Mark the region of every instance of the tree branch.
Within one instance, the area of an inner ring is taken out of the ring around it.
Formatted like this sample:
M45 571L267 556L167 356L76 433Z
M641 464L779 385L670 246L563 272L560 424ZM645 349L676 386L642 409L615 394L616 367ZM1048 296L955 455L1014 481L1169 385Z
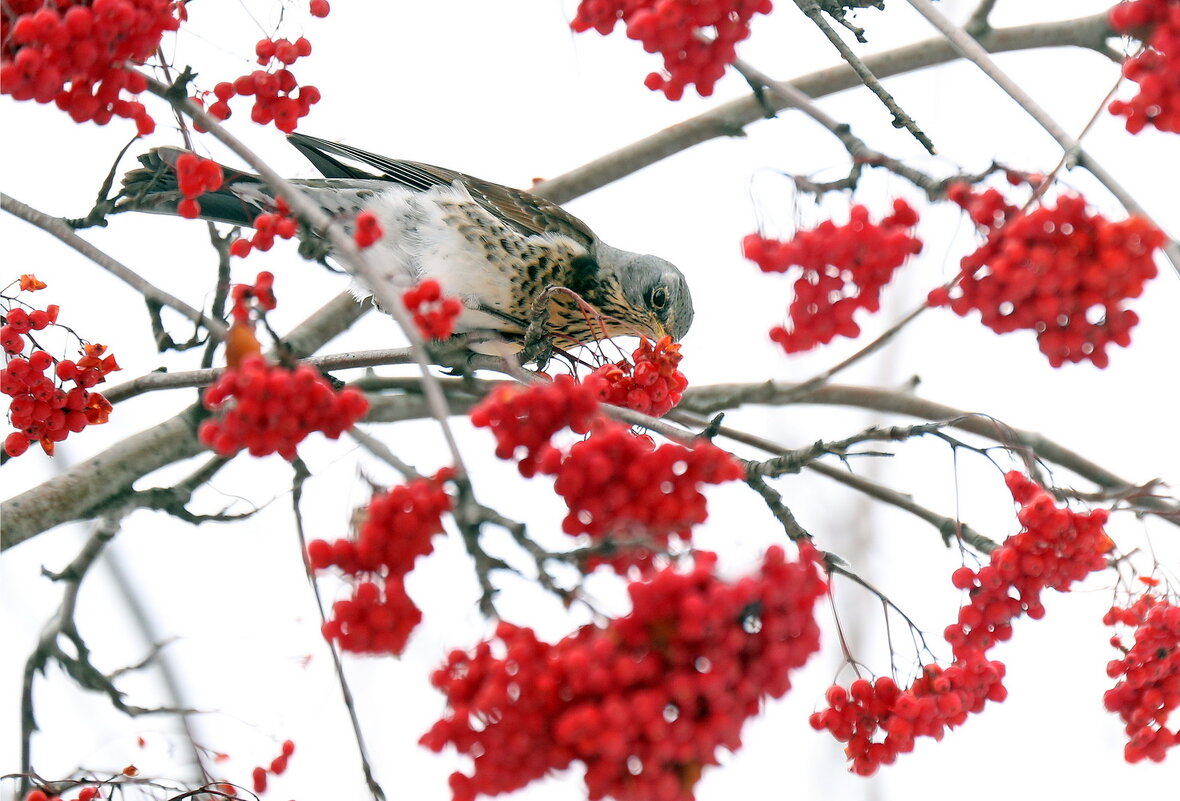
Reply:
M948 20L929 0L907 0L913 7L946 37L953 47L965 58L974 63L1038 123L1063 149L1067 158L1071 158L1088 171L1130 212L1146 219L1158 227L1134 197L1100 164L1084 150L1078 139L1071 135L993 61L984 47L961 28ZM1169 238L1163 249L1177 274L1180 275L1180 243Z
M227 328L222 321L208 317L175 296L162 290L107 254L79 236L62 220L39 211L5 194L0 193L0 208L50 234L129 285L150 301L172 308L208 331L213 338L220 340L224 338Z
M530 191L558 203L563 203L611 183L694 145L719 137L743 135L744 126L766 117L766 110L756 97L748 96L721 105L714 109L674 125L558 177L536 184ZM1107 54L1106 39L1114 35L1104 13L1074 19L989 30L979 43L988 51L994 53L1048 47L1080 47ZM884 78L955 60L958 54L945 38L937 37L864 58L864 63L877 77ZM859 79L848 65L839 65L785 81L812 98L822 97L859 85ZM791 104L771 98L769 102L774 111L788 108Z
M721 384L688 388L678 409L705 415L747 404L779 405L787 402L796 403L847 406L932 420L955 420L952 426L1006 445L1026 448L1044 460L1064 467L1106 490L1118 493L1131 492L1128 505L1137 511L1151 513L1180 527L1180 501L1141 494L1142 486L1129 481L1036 432L1014 428L992 418L973 414L901 391L843 385L829 385L818 388L803 397L795 397L798 384L769 382L753 384Z

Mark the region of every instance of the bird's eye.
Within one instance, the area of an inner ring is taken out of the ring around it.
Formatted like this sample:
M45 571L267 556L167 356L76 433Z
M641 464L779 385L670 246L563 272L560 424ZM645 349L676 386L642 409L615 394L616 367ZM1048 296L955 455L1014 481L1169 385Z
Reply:
M657 287L651 292L650 303L654 309L659 310L663 309L667 303L667 290L663 287Z

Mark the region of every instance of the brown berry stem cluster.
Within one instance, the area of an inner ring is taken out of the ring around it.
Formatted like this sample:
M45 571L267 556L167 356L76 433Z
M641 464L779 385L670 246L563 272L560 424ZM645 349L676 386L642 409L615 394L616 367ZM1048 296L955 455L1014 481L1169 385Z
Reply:
M142 65L156 52L165 33L179 29L177 3L166 0L5 0L0 11L0 91L18 100L32 100L44 104L53 102L78 122L92 121L103 126L115 116L134 120L140 135L150 134L156 125L142 104L131 98L146 90L146 79L128 65Z
M21 456L33 442L40 443L45 453L52 456L56 444L87 427L107 422L112 406L102 394L91 390L96 384L104 382L107 374L120 369L113 355L106 354L106 346L81 342L80 358L57 360L37 342L32 333L57 325L59 307L51 304L44 309L26 309L14 298L1 296L4 303L0 339L6 363L0 375L0 391L11 398L6 418L14 430L4 439L4 452L9 457ZM20 280L22 290L33 291L45 288L45 284L31 275L23 275Z
M736 45L750 35L750 19L756 14L769 14L773 7L770 0L582 0L571 26L578 33L592 28L602 35L610 34L620 20L626 22L626 37L641 42L648 53L660 52L664 60L664 73L650 73L644 83L649 89L662 91L669 100L679 100L687 86L693 85L701 97L709 96L728 65L736 60Z
M765 272L785 272L796 266L802 271L794 284L794 299L788 309L790 329L780 326L773 328L769 336L789 353L805 351L830 342L837 336L856 338L861 330L852 317L858 309L879 311L881 291L909 256L920 252L923 244L910 233L919 216L903 199L893 202L893 212L878 223L871 223L867 208L860 205L852 206L849 222L842 226L826 220L813 230L800 231L788 242L768 239L758 234L750 234L743 241L744 254Z
M987 701L1001 702L1007 695L1004 664L986 657L992 646L1011 637L1013 620L1023 614L1038 620L1045 612L1039 596L1048 587L1065 593L1077 581L1105 566L1104 556L1113 546L1103 529L1109 513L1103 509L1080 513L1057 507L1051 495L1018 471L1006 475L1006 483L1020 507L1018 518L1024 530L1008 538L990 556L990 563L977 571L962 566L951 577L955 586L969 592L969 601L959 610L958 621L944 630L955 659L949 666L927 665L912 686L902 691L889 677L855 680L848 690L834 684L827 693L828 708L812 714L810 722L816 730L826 730L845 745L853 773L871 776L881 764L891 764L898 754L912 752L917 737L941 739L947 729L963 724L969 714L981 712Z
M412 316L413 321L423 339L440 341L448 338L453 334L455 321L463 310L463 303L456 297L444 297L439 282L433 279L426 279L418 285L403 292L403 302Z
M455 651L431 680L447 696L448 711L420 741L437 752L449 745L473 757L473 773L451 775L453 801L513 791L550 772L583 762L589 798L625 801L690 801L703 768L718 764L718 748L740 748L742 726L767 697L780 698L790 687L790 671L804 664L820 645L813 605L826 590L815 549L804 543L797 562L788 560L780 547L769 548L760 571L731 583L716 576L714 554L698 552L691 570L670 566L628 587L633 611L602 626L585 626L553 645L539 640L532 630L500 622L493 640L479 644L472 652Z
M1123 652L1122 658L1111 661L1107 667L1108 676L1119 681L1104 696L1105 708L1120 715L1129 739L1123 751L1127 762L1134 763L1146 758L1160 763L1170 748L1180 745L1180 728L1168 728L1169 717L1180 705L1180 608L1167 600L1145 593L1127 608L1112 607L1103 619L1106 625L1134 626L1133 644L1127 648L1119 636L1112 637L1111 644Z
M433 551L432 536L443 532L442 515L451 509L451 499L443 485L453 472L445 469L431 478L422 478L375 495L367 506L356 539L314 540L308 544L308 561L317 572L334 567L348 577L352 585L351 597L334 602L332 617L322 626L326 640L338 642L343 650L356 653L400 655L414 627L421 621L421 613L405 591L404 579L414 566L416 559Z
M1119 32L1140 39L1144 46L1141 52L1127 59L1122 66L1124 76L1138 85L1138 93L1129 100L1113 100L1109 106L1109 113L1126 118L1126 130L1135 135L1149 124L1164 132L1180 133L1180 0L1136 0L1115 5L1109 12L1110 26Z
M632 409L656 417L661 417L677 405L688 385L686 377L677 369L682 357L679 343L674 344L668 335L653 343L642 337L639 347L632 353L632 361L625 360L603 365L595 370L593 375L602 380L599 399L603 402Z
M589 567L606 562L621 573L633 566L651 570L655 551L666 550L672 535L687 543L693 526L707 519L707 507L700 485L721 483L744 477L742 465L727 452L702 439L690 448L673 442L656 446L650 437L635 435L624 425L598 414L602 380L592 375L581 385L568 376L559 376L551 383L541 383L525 388L509 384L498 388L471 411L473 425L490 428L497 439L497 457L516 460L521 474L529 478L538 473L555 476L554 490L565 499L569 511L561 526L568 535L587 534L594 543L625 547L608 557L593 557ZM592 434L564 451L550 442L553 435L567 427L577 434Z
M952 185L947 196L967 211L988 237L981 247L963 258L956 285L931 291L928 302L933 306L948 306L961 317L977 309L983 323L998 334L1024 329L1035 332L1039 348L1054 367L1088 360L1101 369L1109 364L1108 345L1129 346L1131 329L1138 323L1137 313L1124 307L1127 300L1140 296L1145 283L1157 274L1152 254L1165 243L1164 234L1145 219L1133 216L1117 223L1088 211L1083 197L1066 195L1023 213L1007 203L996 189L977 194L964 184Z

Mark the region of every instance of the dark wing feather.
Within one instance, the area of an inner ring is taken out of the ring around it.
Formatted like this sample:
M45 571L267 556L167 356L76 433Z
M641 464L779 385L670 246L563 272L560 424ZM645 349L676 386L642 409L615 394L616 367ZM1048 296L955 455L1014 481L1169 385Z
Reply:
M381 178L417 191L424 191L434 186L449 186L457 179L468 188L474 200L506 224L524 234L556 233L566 235L589 247L597 238L583 222L555 204L527 192L480 179L451 170L426 164L392 159L345 145L294 132L287 138L326 178L359 179ZM328 154L336 154L376 169L380 174L370 173L340 161Z

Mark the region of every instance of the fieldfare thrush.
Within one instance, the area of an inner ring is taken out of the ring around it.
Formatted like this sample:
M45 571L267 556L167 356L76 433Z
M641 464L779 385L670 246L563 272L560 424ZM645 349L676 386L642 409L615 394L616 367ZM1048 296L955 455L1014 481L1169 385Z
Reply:
M438 281L446 295L459 297L465 307L454 329L459 333L493 333L517 350L531 325L540 317L558 347L619 335L683 338L693 320L693 306L685 278L674 265L657 257L620 250L603 242L580 220L553 203L529 193L431 165L388 158L344 145L297 133L287 138L325 178L291 181L351 232L357 213L367 209L375 214L385 235L369 249L390 284L401 289L431 277ZM127 173L115 209L174 214L181 199L173 166L185 150L164 146L139 157L143 167ZM258 215L276 211L274 195L260 177L223 166L223 186L198 198L203 219L250 226Z

